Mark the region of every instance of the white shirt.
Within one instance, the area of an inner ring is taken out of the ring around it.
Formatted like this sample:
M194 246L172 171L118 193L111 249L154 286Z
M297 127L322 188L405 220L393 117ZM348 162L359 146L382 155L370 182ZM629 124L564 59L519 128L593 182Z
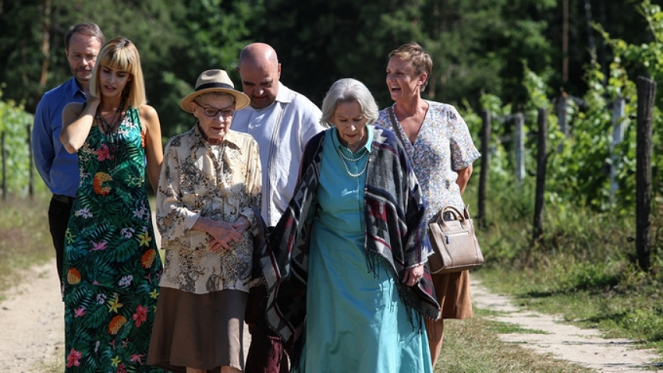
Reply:
M303 95L289 89L279 81L279 89L274 103L262 109L256 109L250 106L236 112L231 128L236 131L247 133L253 136L258 144L263 172L261 213L263 218L268 226L276 225L291 199L297 181L300 161L305 146L310 138L324 129L320 122L322 114L319 108Z

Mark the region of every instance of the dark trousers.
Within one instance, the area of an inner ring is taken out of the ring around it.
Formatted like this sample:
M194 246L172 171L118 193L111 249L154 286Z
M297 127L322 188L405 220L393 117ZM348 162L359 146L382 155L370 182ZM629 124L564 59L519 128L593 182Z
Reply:
M268 326L265 315L268 294L264 285L251 288L249 294L246 308L245 319L248 325L251 336L251 342L248 353L244 373L288 373L288 361L281 338Z
M63 263L65 243L65 235L70 215L74 200L74 198L64 196L54 195L50 202L48 214L50 231L55 249L56 253L56 259L58 275L61 283L62 279Z

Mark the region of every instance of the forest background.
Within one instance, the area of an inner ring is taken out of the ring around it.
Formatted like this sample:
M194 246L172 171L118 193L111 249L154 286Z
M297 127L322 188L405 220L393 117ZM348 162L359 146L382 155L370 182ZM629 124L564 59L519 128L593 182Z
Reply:
M248 43L258 41L273 45L282 65L281 82L319 104L333 81L351 76L367 84L382 109L391 103L384 79L388 53L405 42L418 41L431 55L435 65L423 98L454 104L467 122L478 148L481 143L481 110L488 110L492 119L489 151L487 207L479 237L487 261L480 272L485 284L518 297L520 303L546 311L563 313L567 320L601 328L617 336L633 338L663 350L663 222L663 185L658 176L663 167L663 143L659 128L663 128L661 88L657 92L653 121L651 266L639 268L635 255L636 115L637 111L636 78L642 76L658 81L663 75L663 0L306 0L0 0L0 131L7 133L7 184L4 191L20 199L26 196L30 155L26 143L26 128L43 93L72 77L64 55L64 34L69 26L82 21L99 23L108 40L121 35L130 38L140 50L149 102L159 113L164 139L189 129L194 124L191 116L179 109L179 100L191 91L198 74L209 68L227 69L237 88L242 89L235 67L240 49ZM547 170L545 194L544 229L540 240L532 241L537 144L537 109L546 109L548 125ZM516 180L512 139L514 113L524 114L526 139L524 180ZM464 201L476 207L476 181L482 169L478 161ZM615 126L622 128L623 142L611 144ZM613 115L614 103L623 98L624 110L616 119ZM563 112L557 111L561 96L570 99ZM569 126L564 130L558 124L562 117ZM45 195L39 179L35 187Z
M64 34L71 24L89 21L99 24L108 39L122 35L134 41L141 54L149 100L160 115L165 136L171 136L191 126L191 117L180 111L178 102L191 89L199 72L211 68L225 68L239 87L239 78L235 69L239 52L248 42L261 41L274 45L283 67L282 82L320 104L330 85L339 78L353 77L365 83L375 95L381 108L391 103L384 80L388 53L400 45L413 40L422 44L433 57L434 67L426 98L463 106L465 99L474 110L480 109L480 95L487 93L500 97L503 102L523 106L528 98L523 82L524 61L531 71L546 78L551 90L546 94L553 96L562 88L573 96L582 97L587 88L586 69L594 53L603 73L607 75L613 54L600 33L592 28L592 22L598 22L610 34L632 44L651 43L653 36L647 29L647 20L636 10L640 2L628 0L381 0L360 1L338 0L98 0L2 0L0 4L0 82L4 83L3 100L23 104L26 111L32 114L43 93L71 77L64 53Z

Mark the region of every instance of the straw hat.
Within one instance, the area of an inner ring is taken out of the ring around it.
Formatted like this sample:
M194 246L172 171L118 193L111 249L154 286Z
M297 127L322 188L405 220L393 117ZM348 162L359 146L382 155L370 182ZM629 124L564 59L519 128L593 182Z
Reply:
M235 99L235 109L239 110L249 105L250 101L249 97L243 93L234 89L234 85L225 70L213 69L202 72L196 82L195 91L187 96L182 100L180 105L183 110L190 113L192 112L190 104L195 98L204 93L211 92L220 92L232 95Z

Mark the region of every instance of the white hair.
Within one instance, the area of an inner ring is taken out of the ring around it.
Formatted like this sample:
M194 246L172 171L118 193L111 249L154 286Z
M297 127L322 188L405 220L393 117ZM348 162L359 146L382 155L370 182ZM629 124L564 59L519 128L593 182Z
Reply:
M333 126L332 118L339 102L357 102L360 106L363 115L367 120L367 124L373 124L377 119L379 110L374 98L366 86L361 82L355 79L349 78L345 78L337 81L331 86L324 99L322 105L322 113L321 124L328 126Z

